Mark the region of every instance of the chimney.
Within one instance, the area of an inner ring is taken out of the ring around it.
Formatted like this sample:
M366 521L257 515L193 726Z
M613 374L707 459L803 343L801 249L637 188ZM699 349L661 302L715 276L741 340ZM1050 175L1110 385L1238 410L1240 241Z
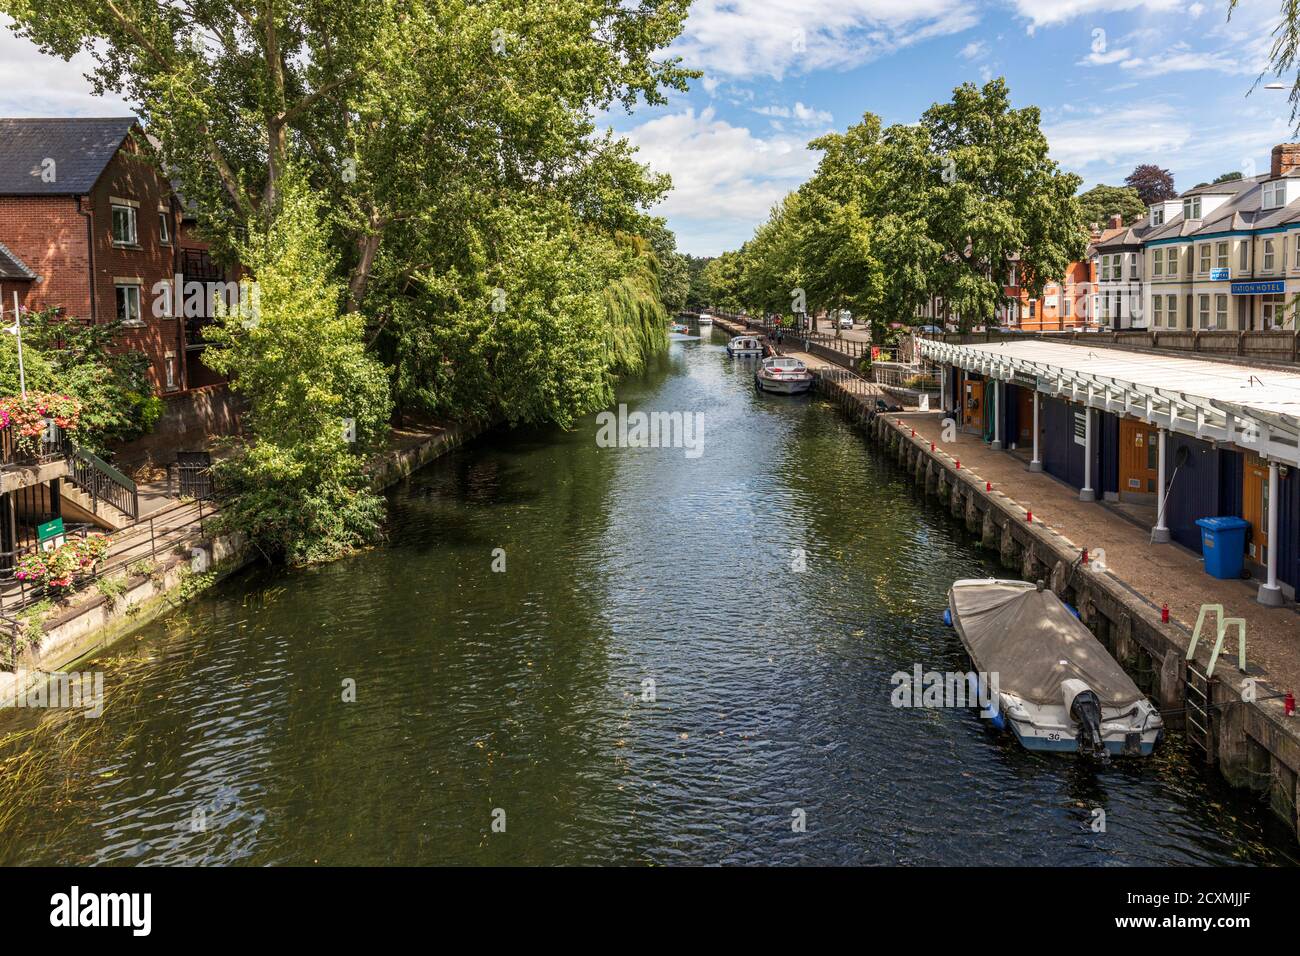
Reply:
M1109 219L1109 229L1120 229L1124 224L1122 215L1114 212Z
M1271 176L1275 178L1283 175L1300 166L1300 143L1277 144L1273 149L1271 155Z

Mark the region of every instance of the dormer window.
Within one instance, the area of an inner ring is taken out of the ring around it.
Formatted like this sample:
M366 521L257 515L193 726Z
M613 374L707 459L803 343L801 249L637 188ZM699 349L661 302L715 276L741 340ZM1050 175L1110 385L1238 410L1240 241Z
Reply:
M1200 220L1202 207L1200 195L1183 200L1183 216L1185 220Z
M1163 205L1150 206L1150 225L1154 227L1162 225L1165 220L1165 214Z
M1285 180L1280 179L1264 183L1262 190L1262 208L1266 210L1279 208L1286 205L1286 185Z

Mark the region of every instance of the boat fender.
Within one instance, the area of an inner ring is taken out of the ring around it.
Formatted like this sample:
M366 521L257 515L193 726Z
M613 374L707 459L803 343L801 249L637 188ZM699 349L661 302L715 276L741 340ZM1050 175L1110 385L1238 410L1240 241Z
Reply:
M953 624L952 616L950 607L943 610L942 618L944 625L951 627Z
M1006 728L1006 719L1001 710L1000 696L995 693L990 696L989 713L985 713L980 707L980 716L988 720L993 727L1000 731ZM985 691L985 685L982 677L977 675L977 690L978 698L975 705L979 707L979 699L983 698Z

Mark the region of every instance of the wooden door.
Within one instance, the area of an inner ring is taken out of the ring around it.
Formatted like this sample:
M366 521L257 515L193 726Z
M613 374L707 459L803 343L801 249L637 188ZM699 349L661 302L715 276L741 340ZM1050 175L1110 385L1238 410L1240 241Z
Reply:
M1263 460L1252 454L1246 454L1244 463L1242 489L1242 517L1252 525L1246 549L1247 555L1258 564L1266 565L1267 561L1268 499L1268 466Z
M984 421L983 396L984 390L984 382L967 380L964 383L963 406L963 425L983 429Z
M1120 424L1119 484L1120 495L1153 495L1157 493L1158 470L1158 428L1132 419L1121 419Z
M1017 389L1017 433L1016 440L1018 447L1032 448L1033 438L1033 412L1034 390L1022 386Z

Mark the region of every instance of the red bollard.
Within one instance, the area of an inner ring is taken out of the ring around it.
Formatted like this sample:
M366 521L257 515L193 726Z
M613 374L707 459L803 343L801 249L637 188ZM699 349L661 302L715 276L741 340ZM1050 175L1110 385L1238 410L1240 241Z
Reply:
M916 431L913 427L911 430L911 437L914 438L916 437Z
M991 482L986 481L986 492L991 492L992 489Z
M1085 546L1081 551L1081 563L1085 565L1089 563L1089 557L1088 550Z
M961 464L959 459L955 459L955 470L960 470Z
M936 449L935 443L932 441L930 444L930 449L933 453Z
M1284 705L1286 716L1294 716L1295 710L1295 699L1292 692L1288 691L1285 696Z
M1170 618L1169 609L1167 603L1162 604L1161 619L1162 623L1169 623Z

